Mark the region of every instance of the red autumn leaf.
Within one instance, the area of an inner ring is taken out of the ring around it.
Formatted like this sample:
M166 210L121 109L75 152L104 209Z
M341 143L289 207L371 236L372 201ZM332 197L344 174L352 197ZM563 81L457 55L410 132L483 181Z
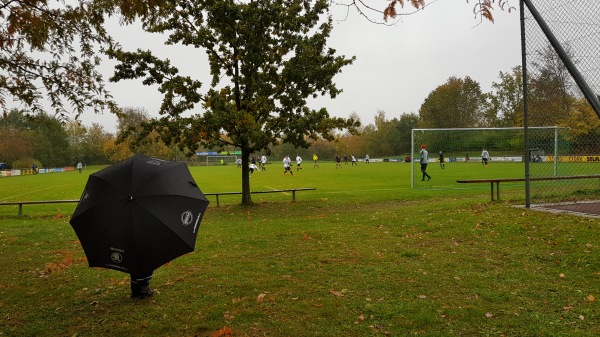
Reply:
M229 327L224 327L220 329L216 331L214 331L211 335L211 337L229 337L233 336L233 330Z

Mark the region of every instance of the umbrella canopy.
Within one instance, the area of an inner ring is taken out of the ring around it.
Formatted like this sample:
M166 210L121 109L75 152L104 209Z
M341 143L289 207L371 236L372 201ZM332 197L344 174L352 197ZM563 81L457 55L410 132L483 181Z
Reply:
M202 217L209 203L194 181L185 163L166 161L141 155L135 156L90 175L88 181L70 222L80 241L87 257L90 267L102 267L117 270L136 275L149 275L157 268L177 257L194 250L196 238Z

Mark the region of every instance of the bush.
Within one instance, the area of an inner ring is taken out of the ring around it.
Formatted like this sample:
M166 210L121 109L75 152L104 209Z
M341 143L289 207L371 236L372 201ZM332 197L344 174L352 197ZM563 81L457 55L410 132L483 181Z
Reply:
M37 164L38 169L42 167L43 167L42 163L38 160L28 157L24 157L17 160L12 163L12 167L15 169L20 169L31 168L33 163Z

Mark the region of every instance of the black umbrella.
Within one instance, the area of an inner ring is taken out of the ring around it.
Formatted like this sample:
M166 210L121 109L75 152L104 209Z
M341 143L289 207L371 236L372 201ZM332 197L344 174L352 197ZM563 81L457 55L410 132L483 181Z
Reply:
M117 270L136 275L150 275L155 269L179 256L193 251L201 219L209 203L194 181L185 163L165 161L141 155L135 156L90 175L78 205L70 221L83 247L90 267L102 267Z

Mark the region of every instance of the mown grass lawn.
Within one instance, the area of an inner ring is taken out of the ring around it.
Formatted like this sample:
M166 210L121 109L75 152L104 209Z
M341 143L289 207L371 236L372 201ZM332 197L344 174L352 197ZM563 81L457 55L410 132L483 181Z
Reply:
M513 205L523 203L522 184L503 187L503 202L489 202L489 186L458 186L456 179L484 178L491 168L503 175L515 170L510 164L491 165L486 172L480 164L448 163L443 171L433 164L428 168L433 180L411 189L409 163L379 163L348 165L336 170L333 163L322 162L316 170L308 160L295 176L284 175L278 162L251 176L252 191L316 186L316 191L299 192L294 203L289 194L253 194L254 207L239 206L239 196L221 197L219 208L212 198L197 240L197 250L156 270L152 284L158 294L144 301L129 299L128 275L110 270L89 268L77 238L68 222L75 204L24 206L24 217L17 217L16 207L0 206L0 336L429 336L594 336L600 334L600 280L599 219L533 212ZM60 199L78 199L92 168L81 174L74 172L0 179L0 201ZM239 191L240 177L236 166L190 168L204 193Z

